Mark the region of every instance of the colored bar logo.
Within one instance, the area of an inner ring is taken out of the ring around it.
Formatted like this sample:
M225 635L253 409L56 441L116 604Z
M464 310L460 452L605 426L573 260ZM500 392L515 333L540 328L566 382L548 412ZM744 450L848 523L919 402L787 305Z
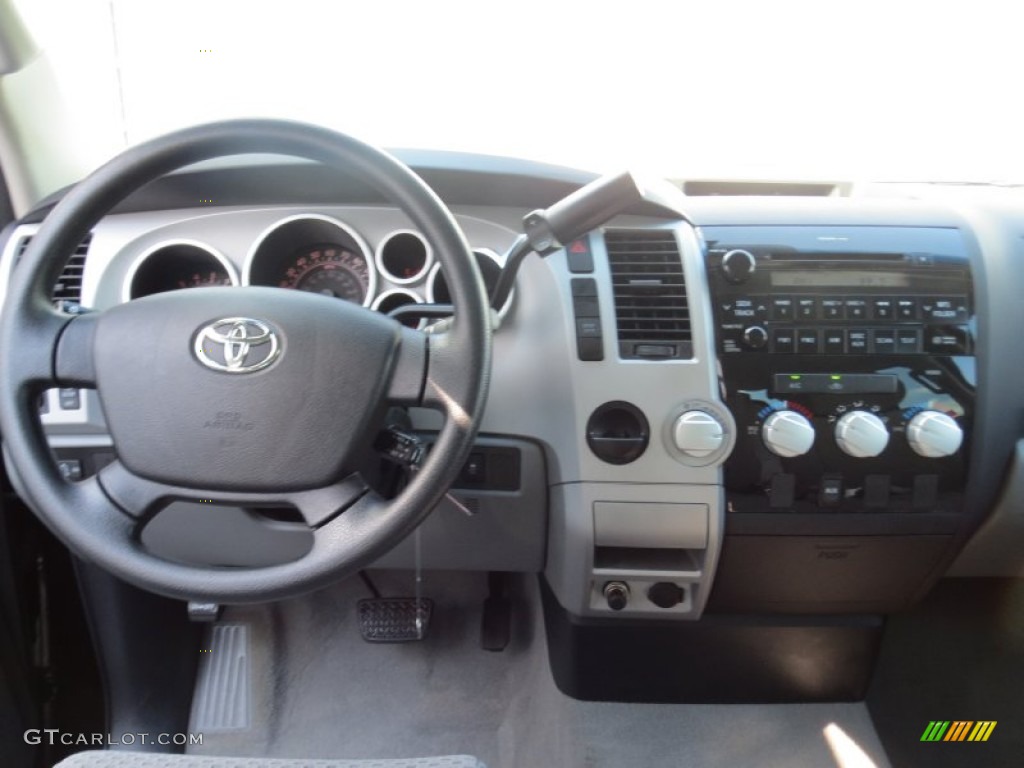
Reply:
M920 739L921 742L955 741L983 742L988 740L998 721L930 721Z

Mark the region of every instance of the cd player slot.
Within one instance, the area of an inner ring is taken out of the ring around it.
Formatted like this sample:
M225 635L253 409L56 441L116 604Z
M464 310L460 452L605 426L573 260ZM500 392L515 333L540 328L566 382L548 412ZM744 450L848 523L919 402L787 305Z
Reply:
M762 252L773 263L779 263L794 262L798 263L809 262L827 262L831 264L846 261L862 264L873 262L889 263L896 262L908 262L912 260L910 255L899 253L866 253L830 252L778 251L764 250L756 247L752 250Z

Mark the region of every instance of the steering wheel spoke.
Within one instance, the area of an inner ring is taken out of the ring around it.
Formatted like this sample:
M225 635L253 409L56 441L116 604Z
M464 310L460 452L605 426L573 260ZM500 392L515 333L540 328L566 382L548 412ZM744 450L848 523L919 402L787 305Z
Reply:
M180 501L250 507L288 506L296 509L310 527L316 529L349 508L368 492L367 485L357 472L338 481L319 488L274 494L195 489L171 485L142 477L132 472L120 461L114 461L98 473L98 482L106 496L127 516L140 522L145 521L169 502Z
M387 401L395 406L414 406L422 404L424 385L427 373L429 356L428 333L402 326L401 338L386 395Z
M474 409L473 392L465 387L466 363L464 352L465 339L461 337L453 330L428 335L428 356L426 376L423 389L422 406L444 411L449 420L453 420L456 425L463 425Z
M7 372L7 384L15 390L24 392L26 398L53 384L55 380L54 360L59 341L71 317L48 306L34 306L25 312L17 330L18 342L22 349L17 366Z
M95 363L93 353L95 332L101 313L89 311L82 314L71 316L71 320L65 324L54 348L53 361L53 377L58 384L67 387L95 387L96 381Z

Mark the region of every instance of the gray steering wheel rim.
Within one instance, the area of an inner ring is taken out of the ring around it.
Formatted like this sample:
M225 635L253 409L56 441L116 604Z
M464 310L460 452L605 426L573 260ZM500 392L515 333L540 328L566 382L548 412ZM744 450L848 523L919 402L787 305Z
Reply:
M320 127L282 120L232 120L185 129L133 147L107 163L73 188L48 215L12 276L0 320L0 422L6 455L34 512L73 552L139 587L174 598L239 603L278 599L320 588L372 562L411 532L440 500L468 456L485 405L490 373L491 325L486 292L465 238L445 205L419 177L388 154L352 138ZM109 514L112 503L98 483L66 484L56 472L34 406L39 389L64 383L57 376L55 348L39 349L66 330L74 318L52 308L49 293L63 266L61 254L70 254L91 228L119 202L148 182L179 168L212 158L249 153L273 153L311 159L362 180L403 210L432 244L445 270L458 313L449 329L429 352L424 400L442 406L448 417L421 471L400 495L386 503L355 505L319 531L310 554L290 563L260 568L228 569L164 562L141 547L134 520Z

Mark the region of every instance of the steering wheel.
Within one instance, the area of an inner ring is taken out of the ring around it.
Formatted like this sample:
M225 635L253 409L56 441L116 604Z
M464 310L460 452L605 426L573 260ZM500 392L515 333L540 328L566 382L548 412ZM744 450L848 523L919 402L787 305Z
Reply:
M48 215L12 275L0 320L0 421L7 460L18 474L27 501L39 518L76 554L139 587L173 598L232 604L280 599L319 588L368 565L408 535L441 499L467 458L485 405L491 362L491 324L485 288L464 236L446 206L418 176L390 155L345 135L307 124L275 120L232 120L185 129L129 149L77 184ZM66 259L100 218L137 188L173 170L202 160L244 153L273 153L311 159L364 181L404 211L432 245L443 266L457 312L445 332L427 335L350 302L300 291L260 287L206 288L157 294L101 311L73 316L54 309L49 295ZM313 545L303 557L288 563L251 569L187 565L160 559L141 546L140 531L155 511L174 499L253 507L293 506L313 531ZM79 482L65 482L57 471L35 409L39 394L51 386L96 388L118 458L95 475ZM443 411L446 420L419 472L395 498L387 500L370 489L357 468L388 405L423 406Z

